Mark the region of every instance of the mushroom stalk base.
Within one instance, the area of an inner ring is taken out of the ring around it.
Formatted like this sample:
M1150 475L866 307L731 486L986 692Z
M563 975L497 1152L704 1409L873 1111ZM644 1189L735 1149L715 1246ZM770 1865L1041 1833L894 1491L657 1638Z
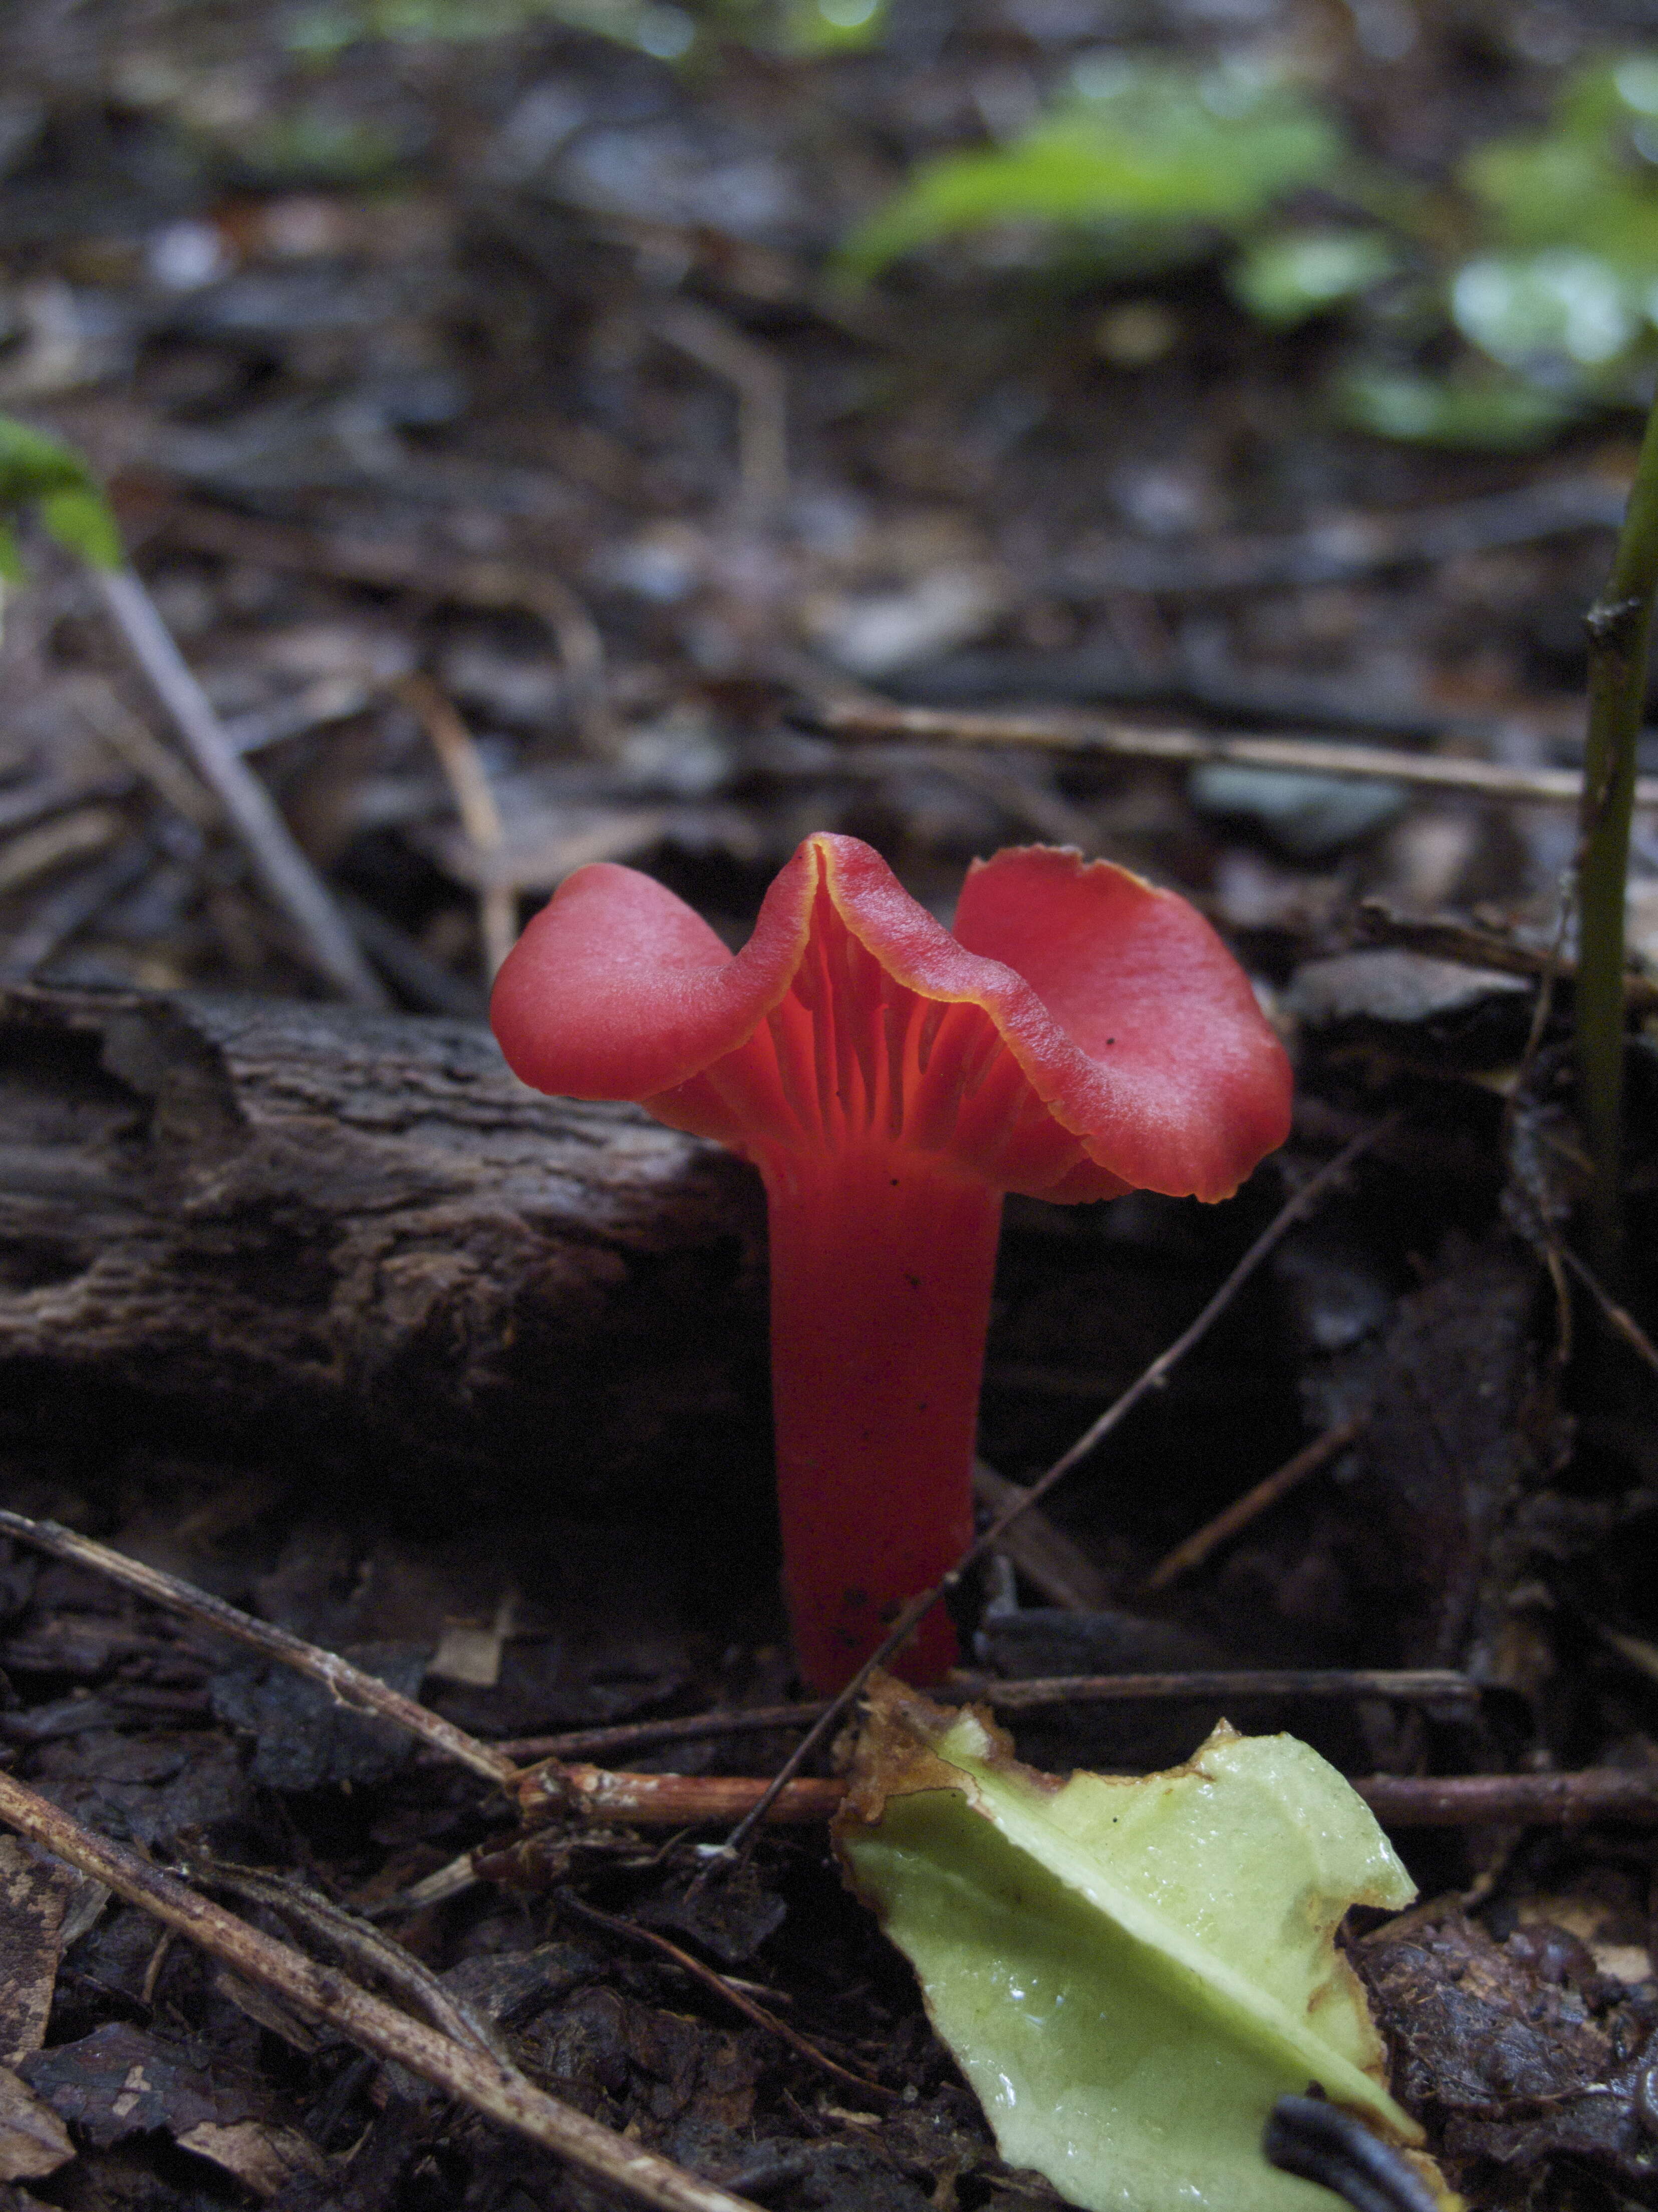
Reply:
M905 1601L944 1577L974 1535L971 1480L978 1403L1001 1209L1001 1193L926 1158L874 1145L826 1160L780 1152L760 1162L768 1191L774 1401L785 1586L800 1677L818 1693L835 1692L876 1646ZM934 1608L896 1665L914 1682L936 1681L958 1656L955 1634L943 1609Z

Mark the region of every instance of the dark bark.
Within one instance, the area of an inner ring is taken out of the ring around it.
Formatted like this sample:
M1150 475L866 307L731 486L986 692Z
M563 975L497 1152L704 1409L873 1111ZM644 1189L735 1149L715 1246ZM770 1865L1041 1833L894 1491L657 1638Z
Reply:
M0 1433L14 1444L152 1437L264 1454L303 1448L321 1471L375 1468L470 1494L473 1475L573 1501L764 1462L767 1415L758 1187L723 1152L654 1125L635 1108L545 1100L515 1083L484 1030L454 1021L374 1015L293 1002L21 990L0 997Z

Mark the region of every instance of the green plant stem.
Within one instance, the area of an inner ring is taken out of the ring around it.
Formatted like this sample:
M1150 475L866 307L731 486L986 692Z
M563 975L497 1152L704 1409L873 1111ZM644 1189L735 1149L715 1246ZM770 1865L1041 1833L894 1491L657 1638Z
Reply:
M1587 617L1589 641L1589 705L1578 867L1580 949L1576 994L1577 1057L1582 1112L1593 1162L1590 1227L1593 1248L1604 1273L1615 1274L1620 1235L1620 1179L1624 1063L1625 890L1637 743L1643 720L1653 607L1658 591L1658 405L1655 401L1642 444L1625 520L1606 586Z

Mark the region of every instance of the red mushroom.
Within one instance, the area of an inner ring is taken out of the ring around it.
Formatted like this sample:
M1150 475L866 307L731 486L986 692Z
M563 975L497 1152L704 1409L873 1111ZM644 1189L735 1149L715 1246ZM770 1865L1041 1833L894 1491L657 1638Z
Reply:
M497 979L491 1018L508 1064L531 1086L567 1096L637 1100L663 1122L729 1145L759 1168L768 1195L774 1403L785 1581L799 1672L816 1691L830 1692L848 1678L907 1599L938 1580L970 1540L975 1419L1003 1194L1009 1190L1071 1202L1141 1189L1222 1199L1287 1134L1291 1071L1243 975L1208 924L1184 901L1114 866L1045 847L1007 850L972 869L962 893L953 938L906 893L881 859L859 840L825 834L808 838L769 888L750 940L735 957L693 910L648 876L607 863L580 869L529 926ZM953 1631L937 1608L913 1641L902 1671L934 1680L956 1658Z

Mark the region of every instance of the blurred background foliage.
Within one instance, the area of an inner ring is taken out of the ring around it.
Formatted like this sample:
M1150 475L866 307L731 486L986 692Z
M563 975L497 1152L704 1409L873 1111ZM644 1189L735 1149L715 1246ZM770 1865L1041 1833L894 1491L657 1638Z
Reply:
M1335 94L1297 53L1197 60L1130 44L1100 47L1073 60L1041 113L999 136L914 161L901 186L849 228L834 266L846 286L865 287L909 256L941 251L970 270L1022 264L1078 287L1220 264L1233 298L1268 330L1337 317L1347 337L1327 380L1334 419L1391 440L1502 450L1536 447L1596 409L1643 405L1658 356L1658 52L1633 48L1596 54L1567 71L1541 128L1491 136L1436 177L1407 174L1357 148ZM598 35L689 72L708 72L731 47L798 61L880 49L891 24L886 0L303 0L285 25L288 50L320 67L373 41L477 43L548 26ZM359 130L325 145L326 125L301 113L264 150L275 166L361 179L390 166L394 151Z
M1236 298L1264 324L1284 328L1332 312L1347 317L1355 342L1333 380L1332 398L1344 420L1394 439L1502 447L1536 443L1595 404L1640 404L1650 385L1658 325L1658 55L1633 52L1584 64L1566 78L1545 129L1481 143L1448 176L1424 185L1363 159L1318 92L1260 63L1201 68L1130 53L1084 58L1048 112L1006 144L949 154L918 165L904 188L854 231L842 258L848 274L865 280L902 255L948 238L993 241L1015 224L1036 227L1100 276L1152 272L1219 257Z

